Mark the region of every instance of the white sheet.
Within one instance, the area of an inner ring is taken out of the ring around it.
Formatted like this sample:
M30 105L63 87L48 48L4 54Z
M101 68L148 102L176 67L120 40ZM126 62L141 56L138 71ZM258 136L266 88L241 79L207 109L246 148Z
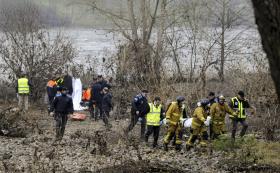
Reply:
M183 127L188 128L190 128L192 123L192 119L194 118L189 118L187 119L183 119L183 120L182 124L183 122Z
M81 106L80 105L81 100L82 96L82 84L80 79L78 78L74 79L76 78L72 78L73 94L72 92L73 106L75 111L83 110Z

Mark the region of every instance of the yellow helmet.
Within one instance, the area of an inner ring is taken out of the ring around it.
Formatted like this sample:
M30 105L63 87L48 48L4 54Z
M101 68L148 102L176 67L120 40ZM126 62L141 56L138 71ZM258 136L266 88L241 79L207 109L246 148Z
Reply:
M225 98L222 94L220 97L219 95L219 100L225 100Z

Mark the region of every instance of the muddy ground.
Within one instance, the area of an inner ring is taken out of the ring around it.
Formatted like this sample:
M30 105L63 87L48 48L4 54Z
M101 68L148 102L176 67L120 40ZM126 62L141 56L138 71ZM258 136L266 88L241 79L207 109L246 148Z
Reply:
M53 117L49 116L46 111L33 108L32 111L20 116L26 117L29 121L36 122L37 125L31 128L32 132L27 134L26 137L12 137L0 136L0 172L60 172L64 173L71 172L83 173L98 172L110 173L113 172L177 172L233 172L237 171L244 172L254 172L254 169L246 170L246 168L234 171L230 165L223 162L225 156L223 152L214 151L207 149L203 151L199 149L194 149L188 152L184 149L178 153L172 146L168 152L163 151L162 147L162 133L159 141L160 146L156 149L151 148L152 136L148 145L138 140L140 127L138 124L129 136L123 136L123 130L129 123L128 119L116 121L111 118L111 122L113 126L111 130L106 130L102 121L92 121L87 118L86 121L68 121L64 138L60 143L54 145ZM270 168L270 172L277 172L277 170ZM267 172L265 167L263 171L258 170L257 172ZM161 133L165 131L162 127Z

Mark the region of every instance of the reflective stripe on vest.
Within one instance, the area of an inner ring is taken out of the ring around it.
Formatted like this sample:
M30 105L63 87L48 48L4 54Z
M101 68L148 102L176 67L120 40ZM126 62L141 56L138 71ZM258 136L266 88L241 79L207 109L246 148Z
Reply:
M60 86L64 83L64 79L62 78L58 78L60 79L56 80L56 84L59 86Z
M239 113L238 114L238 118L246 118L246 115L244 111L243 104L241 101L239 101L237 97L233 97L235 98L232 98L232 102L233 108L236 108L237 106ZM238 105L236 105L237 102Z
M22 78L18 79L18 93L21 94L29 94L29 90L28 79L26 78Z
M161 107L163 106L159 105L157 108L153 105L155 104L149 103L150 111L147 115L147 125L158 126L160 125L160 119Z

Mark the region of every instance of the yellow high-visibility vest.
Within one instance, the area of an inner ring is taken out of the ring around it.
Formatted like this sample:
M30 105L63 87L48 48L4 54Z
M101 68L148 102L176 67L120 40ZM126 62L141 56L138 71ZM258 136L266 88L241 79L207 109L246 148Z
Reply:
M155 105L151 103L149 103L150 111L147 115L146 120L147 118L147 125L158 126L160 125L160 117L161 109L162 105L160 105L157 107L153 106Z
M243 105L241 101L239 101L237 97L235 97L231 99L232 103L234 109L238 109L239 113L238 114L238 118L246 118L245 110L244 109Z
M30 91L28 83L28 79L26 78L22 78L18 79L18 94L29 94Z

